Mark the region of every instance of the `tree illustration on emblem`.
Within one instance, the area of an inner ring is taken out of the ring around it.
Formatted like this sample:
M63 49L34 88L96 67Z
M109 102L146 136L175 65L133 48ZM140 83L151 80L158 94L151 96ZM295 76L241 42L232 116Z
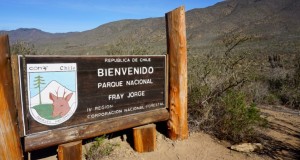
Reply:
M45 84L42 76L39 75L35 77L34 84L35 88L38 88L39 100L39 104L42 104L41 99L41 85Z

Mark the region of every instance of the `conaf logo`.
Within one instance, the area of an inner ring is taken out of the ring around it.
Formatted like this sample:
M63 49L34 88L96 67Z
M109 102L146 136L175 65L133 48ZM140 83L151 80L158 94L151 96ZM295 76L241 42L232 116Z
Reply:
M71 118L75 112L77 108L78 99L77 96L77 67L76 63L54 63L52 64L27 64L27 76L28 92L29 112L33 119L40 123L45 125L52 126L61 124ZM36 70L32 70L32 68L37 68ZM37 69L42 68L41 71Z

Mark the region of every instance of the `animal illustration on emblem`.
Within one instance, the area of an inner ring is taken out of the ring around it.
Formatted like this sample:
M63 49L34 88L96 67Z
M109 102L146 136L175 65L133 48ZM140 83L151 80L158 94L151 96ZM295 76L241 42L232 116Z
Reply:
M54 118L58 116L62 117L64 116L70 111L70 107L69 103L68 103L71 98L73 94L74 93L71 93L66 96L65 97L66 91L64 91L64 93L62 97L59 97L58 94L59 86L56 92L56 97L54 94L50 93L49 94L49 98L53 101L53 105L52 103L53 108L52 117Z
M77 80L77 67L76 63L58 63L60 64L52 63L43 63L39 64L27 64L27 81L28 95L27 93L28 101L28 110L32 118L36 121L44 125L53 126L61 124L67 121L74 115L77 108L78 101ZM40 71L30 70L32 68L46 68ZM70 68L67 70L61 70L61 68Z

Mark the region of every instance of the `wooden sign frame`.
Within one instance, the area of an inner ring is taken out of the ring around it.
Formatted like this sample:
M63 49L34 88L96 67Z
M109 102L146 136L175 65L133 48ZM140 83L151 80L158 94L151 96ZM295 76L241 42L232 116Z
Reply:
M22 117L21 101L19 87L18 58L15 56L10 56L8 35L0 36L0 98L3 102L0 106L2 110L0 118L0 129L6 132L1 132L0 157L7 159L23 159L22 153L39 149L54 145L85 139L137 126L160 121L167 121L169 137L173 140L182 140L188 138L187 111L187 54L186 37L185 14L185 8L182 6L164 15L166 19L167 43L167 61L171 60L167 64L167 81L166 85L169 95L165 104L169 108L162 108L141 113L119 117L98 121L95 123L50 130L31 134L24 136L23 124ZM23 137L24 142L24 146L22 151L20 137Z
M158 121L162 121L162 116L166 118L168 117L167 107L168 87L168 82L166 77L168 77L167 70L167 59L165 55L154 55L152 56L85 56L81 57L71 56L36 56L18 57L18 63L20 63L19 70L23 72L26 68L23 67L27 64L27 59L31 63L42 64L45 66L46 64L50 65L59 63L61 65L65 62L77 62L77 65L83 66L83 70L78 67L78 71L82 76L83 71L88 70L84 67L92 66L93 70L93 74L97 75L97 64L99 66L107 65L107 63L103 64L107 60L129 59L130 61L139 60L147 61L147 57L150 61L152 58L153 63L158 63L156 59L162 59L164 64L163 73L164 79L163 83L164 87L163 91L164 91L163 99L164 103L162 107L151 109L145 109L145 111L130 114L117 117L110 117L110 119L100 119L95 121L87 122L85 121L70 125L58 125L59 127L50 126L47 130L43 130L31 133L25 132L28 126L26 119L31 115L23 108L17 107L21 116L26 118L20 119L19 117L19 124L25 124L26 127L22 129L23 135L20 131L20 136L24 136L25 142L25 150L29 151L33 149L45 147L56 144L93 137L96 133L100 134L95 128L101 127L101 134L109 133L115 131L117 131L128 128L127 125L133 127ZM28 109L28 95L26 95L27 90L24 89L20 99L24 101ZM141 63L134 62L140 66L146 65L148 66L155 65L150 62L139 62ZM118 61L116 66L129 66L133 63L122 63ZM22 79L27 79L26 74L22 74L19 72L18 76ZM35 122L34 129L37 130L38 126L45 128L44 125L37 125L40 124ZM137 121L127 123L125 119L136 119ZM22 81L20 85L23 89L28 84ZM105 124L117 124L112 128L115 130L111 130L112 125L110 125L108 129ZM150 121L141 121L135 118L136 117L149 120ZM49 134L57 134L57 136L49 138ZM90 65L83 65L82 61L86 61ZM109 66L113 66L116 64L110 64L113 62L108 62ZM41 144L41 140L45 140L49 141ZM160 116L156 115L158 113L164 113ZM90 72L86 76L92 77L91 76ZM114 123L121 121L125 123ZM147 102L143 102L147 107ZM126 106L126 102L121 104ZM93 93L98 92L95 89ZM162 69L158 68L157 72ZM17 61L14 57L13 61ZM135 89L131 85L130 88ZM135 103L139 103L135 99ZM155 113L157 109L159 112ZM154 84L156 82L150 82ZM155 84L152 88L155 88ZM81 129L83 128L89 128L87 129ZM35 66L34 66L36 68L40 68Z

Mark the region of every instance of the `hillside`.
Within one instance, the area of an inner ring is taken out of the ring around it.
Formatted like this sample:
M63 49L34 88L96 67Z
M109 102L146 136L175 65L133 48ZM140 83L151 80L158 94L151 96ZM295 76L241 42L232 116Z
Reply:
M195 52L211 52L211 47L215 48L219 46L224 46L223 42L225 38L243 35L252 39L243 47L255 49L263 48L267 51L279 51L292 47L291 52L298 52L300 44L300 0L228 0L216 4L208 8L191 10L186 12L187 35L189 46ZM159 53L157 54L165 53L165 21L163 16L159 18L153 18L138 20L124 20L108 23L91 30L75 33L53 34L34 29L20 29L7 32L10 36L12 44L18 40L27 41L35 44L36 48L43 53L48 52L52 54L105 54L107 49L113 44L120 43L120 39L126 42L122 41L122 45L140 45L146 44Z

